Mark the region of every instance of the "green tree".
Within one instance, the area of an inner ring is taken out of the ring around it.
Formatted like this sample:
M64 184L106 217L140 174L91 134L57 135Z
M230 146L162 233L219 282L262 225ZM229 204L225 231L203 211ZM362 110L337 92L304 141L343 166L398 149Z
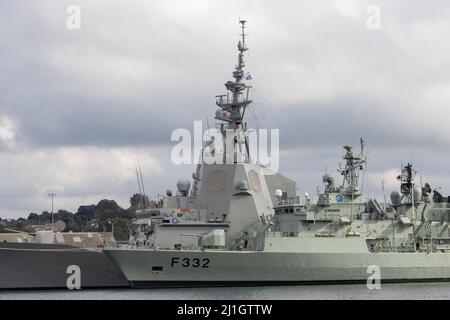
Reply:
M89 219L93 219L95 216L96 206L94 205L84 205L79 207L76 214L74 215L82 215L88 217Z
M143 195L139 193L135 193L137 194L133 194L133 195L130 199L130 203L132 207L137 208L143 208L144 204L149 204L150 202L150 201L147 195Z
M42 224L50 223L51 221L51 213L50 213L46 211L44 211L44 213L43 211L39 217L39 223Z
M30 213L27 219L29 222L35 224L39 223L39 218L40 218L39 214L35 213Z

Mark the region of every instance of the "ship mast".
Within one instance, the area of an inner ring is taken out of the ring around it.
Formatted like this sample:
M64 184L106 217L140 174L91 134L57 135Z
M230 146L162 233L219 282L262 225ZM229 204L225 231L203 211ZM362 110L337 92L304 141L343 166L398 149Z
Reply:
M346 164L345 169L340 172L343 176L343 183L341 189L347 194L352 195L359 195L359 174L360 170L363 170L363 166L366 162L366 159L364 155L364 142L361 138L361 153L358 157L353 154L352 147L347 145L343 147L346 151L346 153L343 157L344 160L346 160Z
M360 140L361 152L359 156L355 156L352 151L353 147L348 145L343 146L346 152L343 158L346 162L345 168L341 171L341 175L343 175L343 182L339 192L352 196L351 197L350 220L353 221L353 207L355 196L359 196L362 194L359 190L359 179L360 171L364 169L364 164L366 163L366 159L364 155L364 141L361 137Z
M224 84L229 94L216 96L216 105L221 109L217 110L215 119L223 121L220 126L220 130L223 137L225 154L224 152L224 157L232 151L233 162L238 162L237 153L244 154L244 162L249 162L249 147L246 133L247 125L243 121L246 108L250 105L252 101L248 99L249 91L250 87L243 82L244 78L244 69L245 65L244 58L244 54L248 49L245 42L245 20L240 20L241 28L241 38L238 43L237 47L239 52L238 55L238 62L232 74L235 81L228 81ZM232 144L226 145L227 137L233 140ZM232 147L232 150L227 150L227 148ZM246 148L242 151L242 145Z
M415 202L417 202L421 199L414 199L415 183L414 183L416 172L413 168L412 164L408 163L401 172L401 174L396 178L401 181L401 190L402 196L401 200L405 203L411 203L412 213L412 217L415 221L416 218L415 209Z

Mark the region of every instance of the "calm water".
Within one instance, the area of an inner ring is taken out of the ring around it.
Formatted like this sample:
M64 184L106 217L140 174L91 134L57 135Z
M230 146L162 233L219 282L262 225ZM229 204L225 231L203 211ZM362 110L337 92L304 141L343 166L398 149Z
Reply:
M103 300L107 299L130 300L144 300L148 299L177 300L190 299L194 300L213 299L247 299L251 300L280 299L310 299L314 300L321 299L372 299L376 300L385 299L401 300L412 299L450 299L450 283L415 283L411 284L382 284L381 290L368 290L365 285L322 285L308 286L264 287L222 288L167 289L125 289L103 290L59 291L6 291L0 292L0 299L14 300L19 299L47 300L52 299Z

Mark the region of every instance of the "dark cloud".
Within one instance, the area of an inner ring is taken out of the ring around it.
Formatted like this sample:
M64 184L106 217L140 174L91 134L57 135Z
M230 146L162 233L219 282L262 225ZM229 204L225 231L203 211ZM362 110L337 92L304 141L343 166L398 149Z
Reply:
M46 208L46 189L57 187L62 189L61 205L73 209L82 202L104 197L115 197L124 207L135 187L132 174L135 159L144 159L150 194L162 193L175 184L177 177L190 177L191 166L176 167L170 163L170 133L177 128L192 129L194 120L212 119L215 111L214 96L224 92L223 83L230 79L236 61L237 19L244 16L248 21L248 40L247 69L252 75L254 105L249 113L249 124L254 127L280 129L282 153L281 171L299 181L299 191L314 191L324 171L335 173L345 143L357 146L361 136L366 139L369 159L367 186L375 195L380 195L380 180L394 175L402 162L412 160L426 178L450 190L447 166L450 143L450 128L446 125L450 100L450 21L450 5L444 1L352 1L285 1L281 4L271 1L153 1L134 3L123 1L43 1L20 0L0 3L0 172L7 179L0 183L0 216ZM72 3L82 8L82 28L76 32L66 29L66 7ZM367 7L373 4L380 6L382 22L380 31L366 28Z

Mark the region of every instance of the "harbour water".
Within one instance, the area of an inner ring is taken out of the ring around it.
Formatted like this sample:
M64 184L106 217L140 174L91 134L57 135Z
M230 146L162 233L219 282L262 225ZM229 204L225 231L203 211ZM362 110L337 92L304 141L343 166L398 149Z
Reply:
M202 288L160 289L133 289L81 290L71 291L67 290L23 291L0 291L0 300L17 300L21 299L32 300L202 300L215 299L238 300L275 300L279 299L294 300L329 300L333 299L354 300L417 300L428 299L445 300L450 299L450 283L408 283L404 284L382 284L380 289L369 290L365 285L320 285L298 286L250 287Z

